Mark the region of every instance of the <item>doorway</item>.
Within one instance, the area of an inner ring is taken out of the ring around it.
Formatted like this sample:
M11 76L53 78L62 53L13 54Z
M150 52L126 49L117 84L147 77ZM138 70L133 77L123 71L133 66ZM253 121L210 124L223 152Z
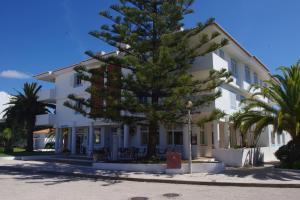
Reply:
M77 134L76 137L76 154L80 155L85 154L86 154L86 136L83 134Z

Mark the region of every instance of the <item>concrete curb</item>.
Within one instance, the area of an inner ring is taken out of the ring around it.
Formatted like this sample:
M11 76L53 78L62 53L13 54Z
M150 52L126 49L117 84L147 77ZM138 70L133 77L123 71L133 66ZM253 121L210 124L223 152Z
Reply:
M6 156L0 157L0 160L23 160L23 161L38 160L51 159L55 158L55 155L36 155L32 156Z
M249 183L227 182L216 182L198 181L178 180L156 179L150 178L152 179L142 178L123 177L121 176L110 176L95 174L88 173L88 174L70 172L66 172L46 170L39 170L24 168L13 167L7 166L0 166L0 170L9 171L23 172L30 173L38 173L48 175L57 176L77 177L82 178L93 179L108 180L123 181L146 182L156 183L179 184L196 185L215 186L220 186L243 187L255 187L278 188L300 188L300 184L292 184L286 183L288 184L273 183L275 184L267 183Z

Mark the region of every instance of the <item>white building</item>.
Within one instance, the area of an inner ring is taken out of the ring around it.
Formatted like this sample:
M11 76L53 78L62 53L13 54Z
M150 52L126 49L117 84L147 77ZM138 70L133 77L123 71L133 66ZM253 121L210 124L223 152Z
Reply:
M40 91L40 100L54 103L57 105L55 114L41 115L37 117L37 125L42 125L53 126L56 130L56 152L61 152L66 149L70 150L72 154L84 154L91 155L93 150L105 147L109 148L115 158L117 155L117 149L121 147L137 147L141 149L146 148L147 138L147 128L137 124L132 127L125 125L120 129L118 124L111 123L101 120L94 120L86 118L63 105L68 99L68 94L75 94L82 97L87 97L85 90L89 85L89 83L76 79L76 74L73 68L78 65L84 65L89 68L99 66L99 62L93 59L89 59L80 63L53 71L40 74L35 76L36 79L54 83L53 89ZM240 107L240 100L250 95L248 89L251 83L258 83L263 84L262 80L267 80L271 77L268 69L262 62L252 55L222 28L217 24L211 24L204 31L210 34L217 31L222 34L215 39L227 38L229 41L229 45L215 52L206 55L195 60L191 72L197 79L207 75L210 69L218 70L225 68L231 71L233 75L233 82L219 87L222 91L222 96L213 103L211 107L218 108L224 111L229 115L237 111ZM214 157L228 164L232 164L232 155L238 151L233 149L240 144L240 137L239 132L234 130L232 126L225 118L221 120L205 124L203 128L195 127L192 128L192 154L194 158L200 157ZM162 150L170 147L182 152L184 158L187 158L188 152L188 140L187 127L166 127L160 126L159 131L159 142L158 147ZM270 127L261 134L258 144L264 154L264 160L269 161L274 160L273 152L280 146L286 143L291 138L286 134L273 134Z

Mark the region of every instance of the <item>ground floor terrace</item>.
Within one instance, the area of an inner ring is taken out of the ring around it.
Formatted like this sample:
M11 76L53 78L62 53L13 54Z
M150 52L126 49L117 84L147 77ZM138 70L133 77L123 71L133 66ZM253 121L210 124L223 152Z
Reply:
M93 123L83 126L77 126L75 124L70 127L68 126L56 127L55 132L55 149L56 153L68 152L75 155L81 155L92 156L94 151L98 151L104 154L103 159L115 160L124 159L135 159L139 157L143 157L146 153L148 140L148 130L147 126L141 124L133 125L99 124ZM220 121L215 121L207 123L202 127L192 126L191 142L192 146L192 156L194 160L200 157L219 157L215 154L223 155L229 149L235 149L241 145L242 139L239 131L235 130L230 122ZM189 137L187 125L179 126L162 126L161 124L157 133L157 154L163 157L167 151L175 151L181 153L183 159L187 159L189 154ZM265 129L261 136L257 145L260 147L276 147L286 143L287 139L285 134L274 134L269 129ZM250 143L252 138L250 133L247 139Z

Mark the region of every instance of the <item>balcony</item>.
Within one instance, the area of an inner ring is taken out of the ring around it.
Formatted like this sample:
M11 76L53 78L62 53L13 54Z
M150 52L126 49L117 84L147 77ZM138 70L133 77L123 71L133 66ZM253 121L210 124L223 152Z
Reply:
M38 100L41 101L42 101L50 103L55 103L55 93L56 95L55 89L43 89L39 91L38 96L39 96Z
M52 114L48 113L50 114L37 115L36 120L36 126L53 126L55 122L55 114Z

